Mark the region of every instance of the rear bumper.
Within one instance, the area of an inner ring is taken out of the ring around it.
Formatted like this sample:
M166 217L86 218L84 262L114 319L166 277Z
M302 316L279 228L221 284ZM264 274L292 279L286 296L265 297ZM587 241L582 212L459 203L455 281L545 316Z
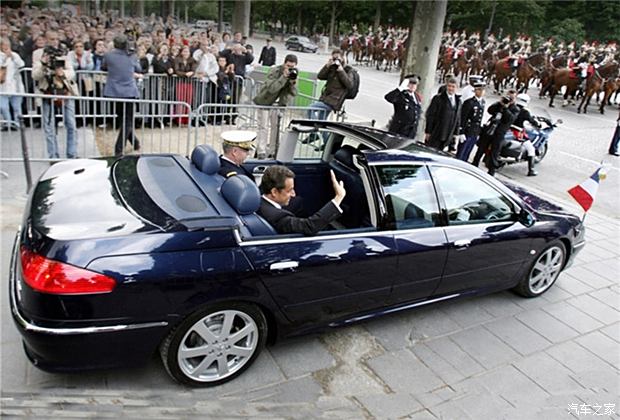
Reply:
M18 232L14 243L9 272L9 298L12 317L18 330L22 336L27 356L35 365L45 370L56 371L74 371L140 364L147 361L168 331L168 321L130 324L102 325L91 325L82 327L62 328L48 325L44 322L35 323L27 318L20 309L19 300L19 290L22 286L18 278L19 244L20 233Z

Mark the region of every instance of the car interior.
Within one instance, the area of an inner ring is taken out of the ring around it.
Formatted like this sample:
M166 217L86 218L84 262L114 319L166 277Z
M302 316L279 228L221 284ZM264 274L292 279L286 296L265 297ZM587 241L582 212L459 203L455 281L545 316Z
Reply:
M367 193L370 189L368 183L363 180L362 166L363 150L370 148L359 141L353 142L343 134L331 132L325 149L311 158L296 158L294 153L300 153L296 147L289 147L288 157L279 153L276 161L251 161L244 165L253 173L258 183L265 169L272 164L283 164L295 172L295 188L297 196L302 197L303 209L295 213L300 217L306 217L317 211L334 196L329 170L333 170L338 180L343 181L347 194L341 205L344 214L325 231L318 234L333 234L334 230L343 231L356 231L375 230L376 223L372 220ZM275 231L257 212L260 206L260 192L256 184L245 176L236 176L225 179L217 174L219 167L219 154L208 145L199 145L193 151L187 169L209 199L214 196L219 197L212 202L221 215L232 215L236 213L241 224L242 237L250 238L278 235ZM301 144L297 136L292 136L289 140ZM217 201L220 197L224 199L225 205ZM287 147L284 143L281 150Z

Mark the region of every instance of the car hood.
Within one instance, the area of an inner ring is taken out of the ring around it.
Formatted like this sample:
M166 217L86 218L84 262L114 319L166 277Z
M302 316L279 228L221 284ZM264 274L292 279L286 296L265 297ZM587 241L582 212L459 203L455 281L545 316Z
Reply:
M502 181L503 184L520 197L525 204L532 210L538 212L564 213L569 214L562 207L547 200L527 190L521 186L508 182Z

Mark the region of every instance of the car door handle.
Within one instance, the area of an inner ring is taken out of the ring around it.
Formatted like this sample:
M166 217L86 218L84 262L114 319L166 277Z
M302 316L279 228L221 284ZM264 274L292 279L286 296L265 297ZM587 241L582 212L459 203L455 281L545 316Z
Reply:
M453 242L453 246L458 249L461 250L467 249L469 246L471 242L471 240L465 239L461 239L463 240L458 240Z
M290 269L294 269L298 267L299 263L296 261L285 261L287 262L282 262L274 263L270 265L270 270L273 271L283 270Z
M267 166L260 165L255 167L254 167L252 172L254 173L252 174L260 174L264 173L264 172L267 168Z

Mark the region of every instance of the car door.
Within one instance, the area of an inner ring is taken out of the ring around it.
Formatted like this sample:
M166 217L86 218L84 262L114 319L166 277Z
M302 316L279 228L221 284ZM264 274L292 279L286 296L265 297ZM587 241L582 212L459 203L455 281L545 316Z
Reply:
M324 232L327 234L310 237L273 236L273 239L242 242L242 248L261 278L266 288L290 320L296 323L316 323L346 317L351 314L382 307L389 296L392 280L396 272L396 254L392 235L368 229L368 231L351 233L336 231Z
M394 233L396 247L398 254L398 273L394 278L390 301L392 305L426 298L436 289L440 282L448 254L446 236L441 224L438 202L428 169L425 165L399 164L390 163L374 165L374 173L381 187L384 201L378 208L382 208L385 215L382 223L385 229Z
M465 289L496 288L514 282L516 275L529 256L532 241L525 232L528 228L518 221L518 207L514 202L481 176L462 169L443 166L431 166L431 173L437 190L444 219L446 224L444 228L449 245L447 262L441 283L435 293L442 294Z

